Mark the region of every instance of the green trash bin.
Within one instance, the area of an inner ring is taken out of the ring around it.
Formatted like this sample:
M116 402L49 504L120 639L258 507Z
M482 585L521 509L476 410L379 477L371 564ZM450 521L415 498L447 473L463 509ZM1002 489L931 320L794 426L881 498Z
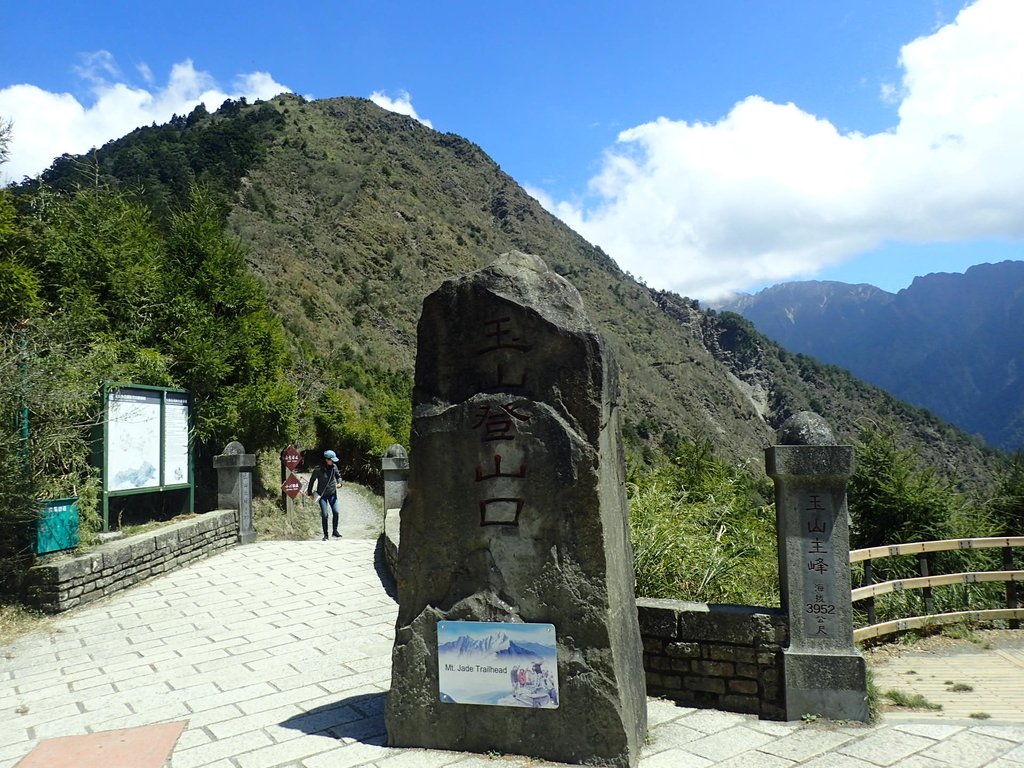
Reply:
M79 544L79 511L76 497L51 500L42 503L42 508L37 527L36 546L36 554L44 554L74 548Z

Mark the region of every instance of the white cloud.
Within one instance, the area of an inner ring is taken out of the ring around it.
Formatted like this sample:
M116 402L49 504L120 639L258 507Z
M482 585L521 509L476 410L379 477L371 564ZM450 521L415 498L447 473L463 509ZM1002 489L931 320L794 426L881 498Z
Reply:
M413 106L410 94L404 90L399 92L397 98L392 98L381 91L374 91L369 97L371 101L384 109L411 117L429 128L433 127L431 121L420 117Z
M50 92L30 84L19 84L0 89L0 116L13 121L9 162L0 169L9 179L19 180L24 176L35 176L48 167L54 158L64 153L81 154L146 124L167 122L174 114L186 115L201 102L212 112L228 98L266 99L291 89L275 81L269 73L257 72L239 75L229 90L222 89L210 74L196 69L190 59L173 65L167 83L161 87L155 85L149 67L141 63L137 68L146 84L144 88L126 84L112 55L104 50L83 57L83 64L75 69L77 75L90 84L91 104L84 104L71 94Z
M661 119L623 131L589 185L597 203L555 202L534 191L549 209L650 284L709 300L758 283L804 276L889 241L935 242L994 237L1024 238L1024 35L1024 3L1019 0L980 0L961 11L955 21L902 47L903 83L885 88L880 97L897 99L899 121L893 130L877 134L841 133L828 121L805 112L792 104L776 104L754 95L737 103L727 116L712 124Z

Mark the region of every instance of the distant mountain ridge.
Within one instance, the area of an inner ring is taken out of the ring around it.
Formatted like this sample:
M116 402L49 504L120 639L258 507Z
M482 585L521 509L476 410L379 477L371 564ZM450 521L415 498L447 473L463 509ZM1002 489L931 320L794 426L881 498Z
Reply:
M893 294L870 285L817 281L786 282L718 305L719 310L737 312L789 351L806 354L847 369L859 377L982 437L993 447L1009 450L1024 450L1024 260L975 265L962 274L936 273L916 278L909 287Z
M475 656L518 659L542 658L550 654L549 649L535 643L528 642L518 643L512 640L504 632L477 640L463 634L455 640L440 645L438 649L440 653L453 655L460 658Z

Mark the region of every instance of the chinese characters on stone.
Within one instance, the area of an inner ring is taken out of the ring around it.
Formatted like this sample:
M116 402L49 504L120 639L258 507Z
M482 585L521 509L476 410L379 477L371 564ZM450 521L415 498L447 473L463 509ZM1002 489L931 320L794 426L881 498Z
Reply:
M811 575L804 592L807 629L812 637L831 637L835 631L835 605L832 599L832 582L833 558L830 544L829 515L824 503L822 494L810 493L802 507L802 522L806 535L806 566Z
M506 400L479 406L471 428L480 433L480 442L494 450L493 456L486 457L493 462L493 472L489 461L476 465L473 482L486 484L481 488L481 495L486 496L479 501L480 525L517 525L525 503L525 497L520 489L517 495L486 495L491 492L495 481L503 478L524 481L527 476L527 464L521 461L517 467L503 470L502 463L508 454L501 451L515 448L520 426L529 423L530 415L523 400L511 396ZM532 347L524 342L512 325L512 318L507 316L486 320L483 324L484 345L475 352L485 362L484 369L489 370L493 362L493 374L480 383L479 390L484 393L494 393L523 388L526 383L525 361L520 358Z

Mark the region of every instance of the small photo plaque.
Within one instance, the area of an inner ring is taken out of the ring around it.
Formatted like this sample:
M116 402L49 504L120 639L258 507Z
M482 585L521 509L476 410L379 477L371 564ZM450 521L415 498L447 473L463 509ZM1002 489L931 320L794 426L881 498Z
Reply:
M553 624L520 624L496 622L441 621L437 625L439 688L439 697L443 703L552 709L559 707L556 629Z

